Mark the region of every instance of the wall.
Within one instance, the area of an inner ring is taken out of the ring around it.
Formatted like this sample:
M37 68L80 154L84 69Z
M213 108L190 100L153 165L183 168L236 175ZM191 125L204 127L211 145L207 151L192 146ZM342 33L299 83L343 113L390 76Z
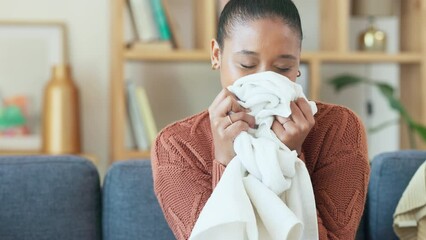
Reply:
M95 155L100 161L100 168L103 172L106 167L109 142L109 91L109 1L101 0L90 0L92 1L78 0L69 1L63 0L39 0L35 1L27 0L0 0L0 19L29 20L56 20L63 21L67 24L69 31L70 55L70 60L73 71L74 78L80 90L82 122L83 151ZM36 89L41 89L45 82L40 82ZM25 71L25 65L21 70Z

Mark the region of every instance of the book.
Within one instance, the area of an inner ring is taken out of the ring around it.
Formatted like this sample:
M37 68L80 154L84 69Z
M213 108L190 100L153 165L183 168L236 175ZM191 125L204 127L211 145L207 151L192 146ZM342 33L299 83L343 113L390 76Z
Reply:
M158 133L155 121L153 115L152 110L149 103L148 97L144 88L140 86L138 86L136 90L136 94L138 99L139 106L142 117L143 123L147 133L149 142L151 146L152 143L155 139Z
M157 26L152 9L150 0L127 0L128 5L131 18L134 24L136 32L137 40L147 42L160 40L160 34L158 31Z
M137 149L135 132L134 132L132 127L131 124L130 117L129 115L126 119L125 124L125 143L124 145L126 149ZM129 109L127 109L128 114L129 113Z
M181 35L175 20L173 16L172 9L168 1L169 0L162 0L162 4L163 8L166 18L170 31L171 36L171 40L173 47L173 48L178 49L183 48L183 39Z
M161 0L151 0L151 5L154 17L156 21L157 26L161 40L165 40L166 41L171 40L171 35L167 20L162 4Z
M143 123L142 114L139 107L137 94L135 82L131 81L127 81L127 104L130 123L135 136L136 144L138 150L147 151L151 148L150 147L147 132Z

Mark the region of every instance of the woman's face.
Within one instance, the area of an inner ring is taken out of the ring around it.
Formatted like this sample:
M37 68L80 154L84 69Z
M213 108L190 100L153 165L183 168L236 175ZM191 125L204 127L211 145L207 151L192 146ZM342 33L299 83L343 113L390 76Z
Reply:
M293 81L297 78L299 68L301 45L299 35L291 28L281 20L276 18L268 18L266 19L255 20L242 24L236 25L232 30L230 34L224 41L224 49L220 50L216 41L212 40L212 65L220 69L221 84L224 88L230 85L239 78L250 74L267 71L273 71L283 75Z

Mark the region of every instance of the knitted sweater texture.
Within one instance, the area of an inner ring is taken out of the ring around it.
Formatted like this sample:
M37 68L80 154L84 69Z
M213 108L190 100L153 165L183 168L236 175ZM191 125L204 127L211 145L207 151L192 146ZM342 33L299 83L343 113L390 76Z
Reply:
M365 131L361 122L355 114L346 108L332 104L317 103L318 112L315 116L316 123L307 137L302 147L302 159L306 165L312 181L315 196L320 239L354 239L364 208L370 171L369 166ZM225 169L226 168L214 159L214 148L208 112L203 112L170 125L163 129L157 138L152 148L152 160L154 184L154 190L167 221L178 240L189 239L193 227L200 213Z

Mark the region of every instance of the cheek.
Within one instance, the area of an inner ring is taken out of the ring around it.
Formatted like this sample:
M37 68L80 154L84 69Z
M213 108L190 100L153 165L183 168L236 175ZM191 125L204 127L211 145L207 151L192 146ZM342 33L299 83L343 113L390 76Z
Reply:
M222 87L224 88L233 84L239 78L244 76L240 71L240 69L231 62L223 61L222 62L220 68L220 75Z
M289 79L290 80L294 82L297 82L299 68L300 66L298 65L294 67L293 67L291 71L287 73L280 73Z
M296 82L297 80L298 70L294 71L296 72L291 71L293 72L291 73L287 76L285 76L291 80L291 81Z

